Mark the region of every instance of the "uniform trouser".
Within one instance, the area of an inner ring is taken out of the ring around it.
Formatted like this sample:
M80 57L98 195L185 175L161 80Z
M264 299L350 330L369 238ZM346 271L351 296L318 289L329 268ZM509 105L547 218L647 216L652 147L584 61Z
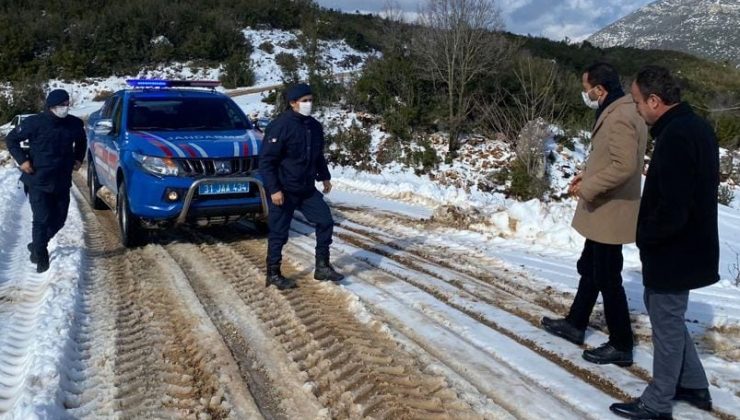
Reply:
M652 328L653 358L653 379L643 393L641 399L649 408L662 413L672 413L672 401L677 385L684 388L699 389L708 388L708 381L694 344L685 324L685 313L688 305L689 291L665 293L646 288L644 294L644 300L649 316Z
M269 232L268 237L268 246L267 265L280 265L282 258L282 249L288 239L290 226L295 209L301 211L307 220L316 225L316 258L329 257L329 247L332 242L332 238L334 222L329 207L323 199L323 195L316 189L304 197L298 194L284 192L284 202L282 206L276 206L268 199L269 210L268 221Z
M566 318L572 325L581 330L585 330L600 292L602 296L605 316L609 334L609 343L620 351L631 351L633 344L633 336L626 297L622 282L621 272L623 267L622 245L604 244L587 239L581 256L577 264L578 272L581 276L577 292L569 313Z
M34 251L40 256L47 251L48 241L63 227L67 217L70 199L70 194L68 188L61 191L49 192L41 191L32 187L28 191L29 202L33 213L32 226L32 235Z

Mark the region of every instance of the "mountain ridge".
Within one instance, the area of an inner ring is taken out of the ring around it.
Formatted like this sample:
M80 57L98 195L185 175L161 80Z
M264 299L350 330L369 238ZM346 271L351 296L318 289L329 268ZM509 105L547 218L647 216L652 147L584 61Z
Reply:
M617 46L627 46L645 49L660 49L675 50L718 61L725 61L740 67L740 0L658 0L647 5L609 25L590 36L587 40L594 45L605 48Z

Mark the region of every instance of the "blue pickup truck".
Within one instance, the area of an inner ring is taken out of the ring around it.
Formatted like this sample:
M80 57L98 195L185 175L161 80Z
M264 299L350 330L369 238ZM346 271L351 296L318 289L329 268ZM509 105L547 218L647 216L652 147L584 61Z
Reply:
M105 101L101 109L91 114L87 122L88 150L87 182L92 206L96 209L112 208L116 210L123 245L128 247L141 244L145 230L167 228L184 224L199 226L228 223L247 218L251 219L263 230L267 213L265 192L258 172L258 158L262 137L242 111L229 97L213 90L219 83L210 81L192 82L144 79L128 80L129 88L118 91Z

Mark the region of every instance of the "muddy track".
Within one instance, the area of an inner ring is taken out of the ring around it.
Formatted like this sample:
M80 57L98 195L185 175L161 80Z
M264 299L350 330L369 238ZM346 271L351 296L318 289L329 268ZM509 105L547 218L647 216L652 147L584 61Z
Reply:
M218 240L200 232L193 232L193 241L207 260L211 262L211 274L232 286L242 301L263 323L301 374L322 406L326 407L330 418L473 418L477 417L466 403L460 400L442 377L425 374L418 361L405 352L376 323L362 324L349 310L350 301L347 295L335 289L333 285L315 281L311 277L312 272L299 271L288 263L283 264L283 273L297 279L300 285L298 289L283 292L264 286L265 242L261 239L244 239L243 233L225 229L217 232Z
M444 282L464 293L471 293L476 299L504 310L538 328L541 316L549 311L557 313L562 311L559 304L546 299L548 289L529 288L526 281L513 281L498 273L485 273L476 257L455 252L451 254L449 248L444 249L427 244L395 239L392 234L386 234L386 229L394 230L397 226L389 227L387 220L346 208L336 217L338 221L334 236L352 246L395 262L407 269ZM378 264L377 259L357 257L366 263L418 287L450 306L465 313L486 325L535 351L545 358L565 368L585 381L618 399L629 399L628 395L614 381L574 364L571 360L544 348L500 324L490 321L473 310L451 301L449 294L395 271ZM630 374L647 382L651 380L650 372L636 366L623 369ZM735 419L733 415L715 409L714 413L718 418ZM313 229L302 219L303 228L299 229L299 233L305 234ZM523 276L504 270L511 276ZM416 222L407 220L402 223L411 224ZM408 236L397 234L396 238ZM398 217L393 216L394 224Z
M176 286L178 267L170 265L151 247L127 250L120 246L114 219L110 211L94 213L80 193L74 195L86 223L85 240L88 250L86 269L82 276L74 323L66 354L69 364L61 392L64 403L73 417L178 418L236 418L257 414L248 391L242 384L230 380L236 367L212 326L197 314L197 301L184 295Z
M413 240L400 242L392 238L404 235L401 229L418 230L431 223L410 219L397 215L375 215L344 207L339 216L343 220L339 225L347 231L372 239L377 243L397 251L407 251L424 260L470 276L491 286L539 306L561 316L567 314L574 297L571 293L557 291L548 286L534 283L524 275L503 267L496 261L489 257L461 252L431 244L414 242ZM602 305L597 305L594 309L589 323L589 327L604 332L608 331ZM650 329L633 319L634 334L638 342L651 342ZM529 320L539 325L539 316Z

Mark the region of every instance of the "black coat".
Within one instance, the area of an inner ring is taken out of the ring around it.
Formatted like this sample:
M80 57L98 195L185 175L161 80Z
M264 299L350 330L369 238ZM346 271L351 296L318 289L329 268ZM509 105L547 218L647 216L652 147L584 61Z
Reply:
M719 153L718 144L712 128L705 120L695 114L687 103L681 103L661 116L650 131L655 140L655 147L645 182L638 219L637 242L643 267L643 282L646 287L667 291L684 291L709 285L719 281L718 195L719 175Z
M19 165L30 159L34 172L33 174L22 173L21 180L27 187L49 192L57 192L70 188L72 172L75 161L82 162L85 156L86 146L86 137L82 120L74 116L69 115L62 119L55 116L47 111L25 118L22 123L7 135L6 140L8 150ZM20 142L29 139L29 147L26 151L20 147Z
M324 134L320 123L312 117L305 116L288 109L266 127L260 154L259 168L269 195L281 191L290 193L309 194L315 189L315 181L330 180L330 175L324 155Z

